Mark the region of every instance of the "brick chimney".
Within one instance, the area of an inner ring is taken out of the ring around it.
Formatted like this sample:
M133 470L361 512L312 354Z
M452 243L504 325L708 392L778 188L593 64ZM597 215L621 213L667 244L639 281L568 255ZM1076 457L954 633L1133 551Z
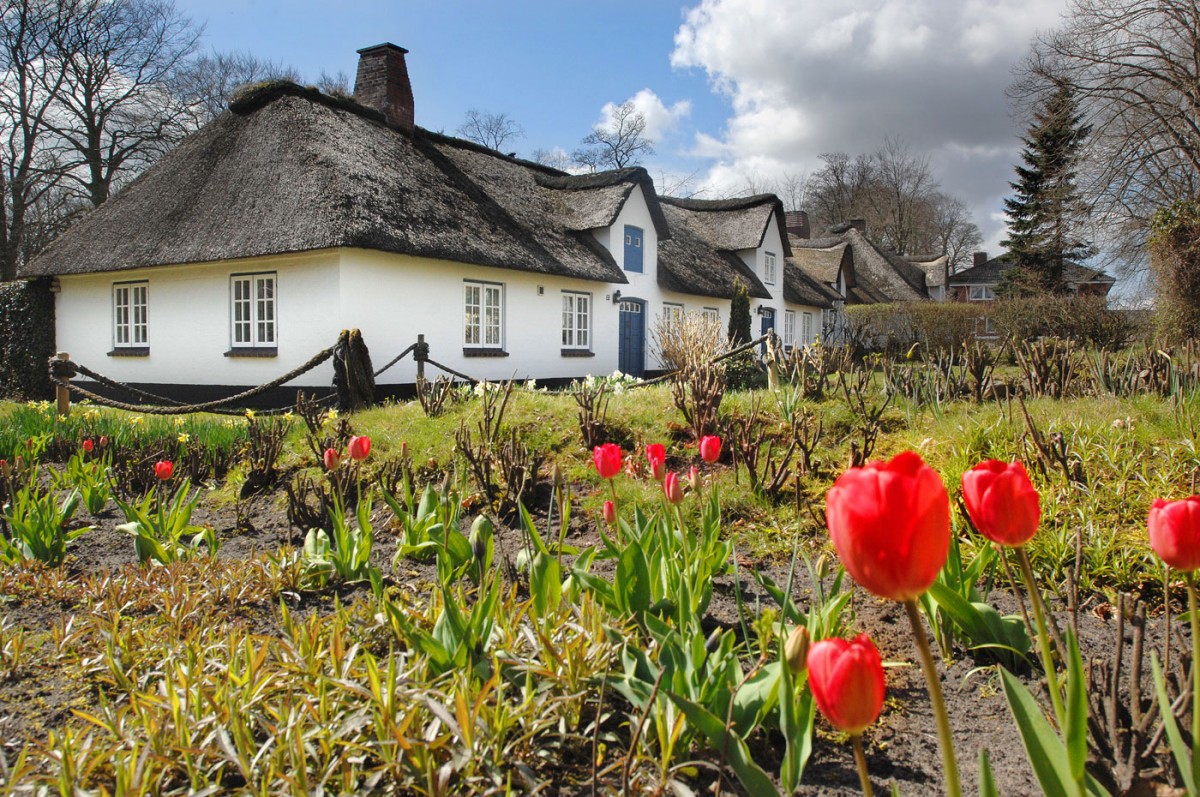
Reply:
M853 218L848 223L850 227L855 229L865 236L867 231L867 223L865 218Z
M380 111L384 114L389 124L400 128L411 135L414 129L414 100L405 60L406 49L389 43L358 49L359 59L354 90L354 99L362 104Z
M977 267L985 264L988 260L988 256L986 252L981 251L973 252L973 267Z
M799 210L785 212L785 224L787 233L801 239L806 239L810 238L810 229L808 217L806 211Z

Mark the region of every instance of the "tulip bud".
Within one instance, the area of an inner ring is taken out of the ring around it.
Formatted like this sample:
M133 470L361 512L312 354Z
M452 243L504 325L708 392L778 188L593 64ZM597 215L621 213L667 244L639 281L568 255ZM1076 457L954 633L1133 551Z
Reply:
M699 490L701 487L701 479L702 477L697 466L694 465L689 468L689 483L693 490Z
M556 462L552 469L551 478L552 476L552 483L555 489L561 489L563 482L561 471L558 464Z
M665 448L664 444L651 444L646 446L646 456L654 479L661 482L665 478L666 472L666 465L665 461L666 457Z
M817 706L830 723L842 731L852 735L860 733L877 719L883 705L885 694L885 680L881 657L873 642L866 634L861 634L853 640L827 639L811 645L807 657L809 686Z
M101 435L99 439L99 444L103 449L108 443L108 439L106 435Z
M787 664L793 673L799 675L807 669L807 656L811 640L809 632L806 626L801 625L794 628L784 645L784 657Z
M485 570L491 565L492 555L492 541L494 537L494 528L490 520L485 515L479 515L472 524L469 539L475 561Z
M671 504L677 505L683 501L683 491L677 474L673 471L666 474L664 482L664 492L667 499Z
M615 523L617 518L616 508L614 502L611 500L605 500L602 511L604 521L608 524L611 525Z
M594 447L593 456L596 469L602 479L612 479L620 472L622 464L622 455L620 447L613 443L607 443Z
M93 441L89 438L85 438L82 442L82 448L85 453L90 453L94 450L94 445Z
M323 461L327 470L331 471L335 470L339 467L341 460L340 454L334 448L327 448L323 455Z
M402 442L400 446L400 455L401 459L408 459L409 455L409 451L407 442Z
M156 478L161 481L165 481L170 479L173 473L173 462L169 460L160 460L154 464L154 471Z
M351 437L348 444L348 453L352 460L361 462L366 459L370 453L371 445L371 441L369 437L364 435Z
M721 450L722 441L720 437L712 435L708 435L701 438L699 445L699 449L702 460L710 464L715 463L719 458Z
M705 644L705 648L708 653L714 653L719 648L721 640L725 632L722 628L718 627L707 637Z
M9 463L6 459L0 459L0 475L7 479L11 476L11 467Z
M962 475L963 502L976 529L991 541L1004 545L1016 547L1025 544L1036 534L1040 520L1039 494L1032 484L1022 463L1018 461L1010 463L997 460L988 460L977 465Z

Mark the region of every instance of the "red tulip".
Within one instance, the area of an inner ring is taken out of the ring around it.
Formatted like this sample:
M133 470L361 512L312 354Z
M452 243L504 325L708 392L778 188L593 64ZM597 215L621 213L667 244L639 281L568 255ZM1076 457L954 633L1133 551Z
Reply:
M664 492L667 499L670 503L676 505L682 502L683 498L683 492L681 484L677 474L673 471L666 474L664 482Z
M170 479L173 473L173 462L169 460L160 460L154 464L154 471L156 478L161 481L165 481Z
M595 466L601 478L612 479L620 472L622 465L622 453L620 447L613 443L607 443L595 447L593 453Z
M1009 463L997 460L987 460L963 474L962 480L964 504L974 526L988 539L1000 544L1014 547L1022 545L1029 541L1037 531L1040 520L1039 494L1031 483L1025 467L1019 460Z
M665 446L662 444L651 444L646 446L646 456L655 480L661 481L665 478L666 472L666 466L665 461L666 457Z
M807 659L809 685L815 701L822 714L838 729L853 735L858 734L875 722L882 708L885 695L885 679L880 654L871 639L865 634L861 634L851 641L835 638L819 641L808 648Z
M615 503L611 500L606 500L603 505L602 513L604 521L608 524L611 525L615 523L617 517Z
M1200 568L1200 496L1193 496L1186 499L1169 502L1159 498L1154 501L1148 517L1148 529L1151 546L1155 552L1168 566L1181 571L1191 571Z
M949 498L940 477L915 452L903 452L886 463L877 461L860 468L852 468L844 472L827 494L827 523L833 543L846 569L858 583L876 595L898 601L916 599L932 584L946 561L950 542Z
M340 454L333 448L327 448L323 455L323 459L326 469L331 471L336 469L339 467L341 460Z
M699 450L702 460L708 463L715 463L719 458L721 450L722 441L719 436L708 435L701 438L699 445Z
M362 461L366 459L369 454L371 446L371 439L367 436L352 436L348 445L348 452L351 459L358 461Z
M89 438L85 438L82 442L82 448L85 453L92 453L94 446L93 441Z

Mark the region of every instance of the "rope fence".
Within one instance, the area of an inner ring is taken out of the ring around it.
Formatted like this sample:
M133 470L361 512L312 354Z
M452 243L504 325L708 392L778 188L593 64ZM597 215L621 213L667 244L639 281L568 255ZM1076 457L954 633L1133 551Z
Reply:
M335 358L334 392L318 399L318 404L337 400L341 409L356 409L371 402L376 378L411 354L417 366L417 384L425 381L424 366L428 364L456 378L475 384L485 382L429 358L429 346L423 335L378 370L372 370L368 353L358 330L343 330L336 344L320 351L303 364L268 382L227 397L206 402L186 403L149 392L106 376L59 354L48 362L50 380L58 389L59 414L69 413L70 394L74 393L98 405L138 413L164 415L180 415L201 412L226 415L241 415L243 411L227 409L272 390L316 368L331 358ZM135 404L106 397L71 381L77 375L83 375L101 385L151 400L156 403ZM775 333L768 333L709 360L710 365L730 358L768 342ZM631 387L649 386L674 378L680 371L674 370L637 383ZM288 411L290 407L262 410L261 415Z

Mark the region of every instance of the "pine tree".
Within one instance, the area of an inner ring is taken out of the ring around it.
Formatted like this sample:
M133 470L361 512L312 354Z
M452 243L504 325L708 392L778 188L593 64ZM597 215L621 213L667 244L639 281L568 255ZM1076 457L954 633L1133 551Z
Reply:
M1081 204L1075 186L1075 168L1080 148L1092 128L1083 123L1070 87L1060 84L1036 110L1021 152L1023 164L1016 166L1017 181L1010 184L1016 194L1005 201L1005 213L1008 218L1009 237L1003 243L1021 274L1008 282L1027 293L1032 285L1053 294L1065 291L1064 267L1087 257L1091 252L1091 246L1079 236Z
M751 319L750 314L750 298L745 284L739 280L736 285L734 294L731 300L730 316L728 327L728 339L731 346L735 347L750 342Z

